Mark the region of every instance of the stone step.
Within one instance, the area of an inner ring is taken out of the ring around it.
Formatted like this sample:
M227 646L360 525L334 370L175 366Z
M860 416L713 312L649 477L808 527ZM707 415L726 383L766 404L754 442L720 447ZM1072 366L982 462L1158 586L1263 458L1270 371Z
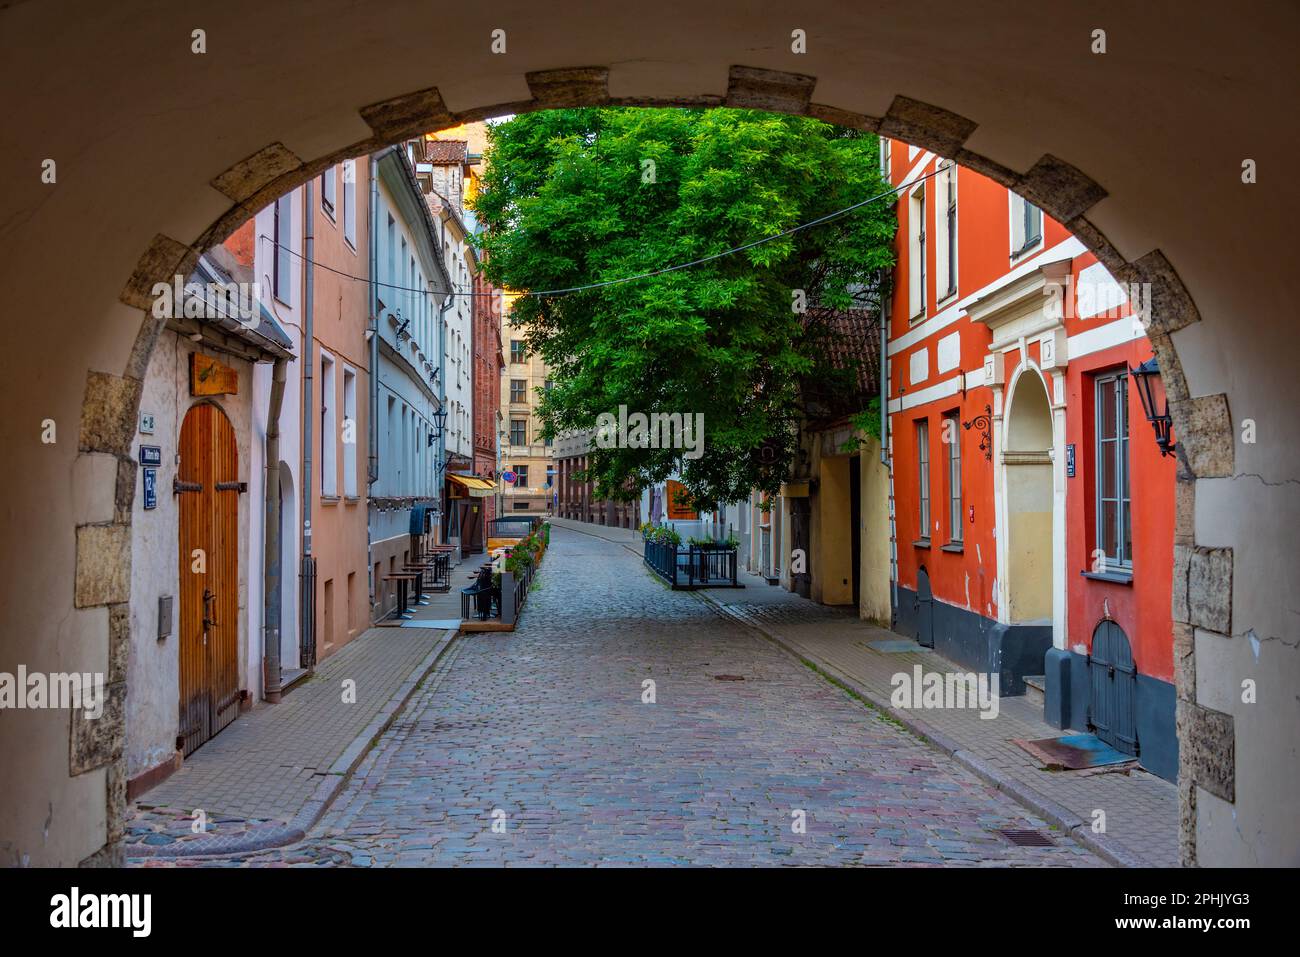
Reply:
M1042 707L1045 702L1045 675L1034 675L1024 677L1025 687L1025 700L1037 707Z

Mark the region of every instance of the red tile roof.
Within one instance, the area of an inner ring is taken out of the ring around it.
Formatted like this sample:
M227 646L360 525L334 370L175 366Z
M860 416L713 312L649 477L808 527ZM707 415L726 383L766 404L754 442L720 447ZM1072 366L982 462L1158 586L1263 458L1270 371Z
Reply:
M427 161L435 165L464 165L468 160L468 143L464 140L426 140L426 147Z

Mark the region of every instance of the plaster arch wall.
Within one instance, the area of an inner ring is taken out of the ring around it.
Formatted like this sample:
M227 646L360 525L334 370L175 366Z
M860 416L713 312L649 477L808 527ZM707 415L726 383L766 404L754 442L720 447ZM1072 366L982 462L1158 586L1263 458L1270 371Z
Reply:
M805 114L881 133L956 159L1026 196L1069 227L1121 282L1147 283L1153 308L1148 333L1170 395L1180 449L1174 600L1185 863L1300 863L1300 768L1291 731L1300 723L1298 615L1279 597L1300 592L1286 536L1300 521L1300 426L1290 412L1299 347L1289 286L1299 183L1284 170L1300 143L1270 104L1290 101L1296 78L1290 43L1300 30L1296 7L1264 3L1230 9L1202 0L1181 6L1177 20L1155 4L1106 11L1107 54L1089 49L1098 14L1072 4L885 3L873 7L833 0L794 14L777 2L664 3L650 19L642 9L508 0L450 18L417 0L376 5L290 0L271 6L236 0L201 15L159 3L10 5L0 15L0 71L14 96L3 133L0 267L10 305L0 325L0 379L8 412L0 424L10 463L2 482L9 542L0 561L5 610L0 670L105 670L114 696L99 727L61 713L12 713L0 731L0 758L19 770L0 804L0 856L13 863L54 864L113 857L123 818L125 781L121 751L132 501L139 481L131 453L141 381L161 325L148 316L150 286L189 269L200 252L276 197L332 164L418 132L503 113L580 104L731 105ZM1262 706L1240 703L1241 679L1256 678ZM790 51L792 29L807 31L807 54ZM1258 441L1237 442L1241 420L1251 419ZM195 26L206 30L207 53L191 52ZM492 30L506 29L507 51L491 52ZM1258 183L1242 183L1243 160L1258 164ZM57 442L39 441L44 421L58 424Z

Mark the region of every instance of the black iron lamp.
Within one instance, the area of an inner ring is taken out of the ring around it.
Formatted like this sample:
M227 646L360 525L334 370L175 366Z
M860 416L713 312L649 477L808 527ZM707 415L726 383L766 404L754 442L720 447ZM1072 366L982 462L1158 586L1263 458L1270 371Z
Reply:
M432 433L434 437L439 437L443 434L448 414L444 407L431 414L434 424L434 432Z
M1152 425L1162 456L1172 455L1174 446L1171 436L1172 420L1168 410L1168 401L1161 378L1157 360L1153 357L1135 368L1130 368L1130 375L1137 389L1147 421Z

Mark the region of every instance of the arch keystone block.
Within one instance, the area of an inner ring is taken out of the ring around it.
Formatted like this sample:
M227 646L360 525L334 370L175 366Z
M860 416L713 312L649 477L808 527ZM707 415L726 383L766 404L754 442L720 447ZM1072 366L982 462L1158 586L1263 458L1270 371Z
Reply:
M1067 223L1081 216L1107 195L1107 191L1072 165L1047 153L1022 177L1017 190L1022 196L1047 211L1060 222Z
M303 161L281 143L274 142L234 165L210 181L210 185L235 202L242 202L279 177L300 167Z
M727 107L759 110L804 115L808 113L812 94L816 84L816 77L744 66L731 66L729 73L728 91L724 102Z
M943 157L955 157L978 124L971 120L937 106L899 95L894 100L878 128L881 134L932 150Z
M438 89L432 87L362 107L359 112L364 121L369 125L380 142L389 144L430 131L455 125L456 121L445 105Z
M1187 700L1179 700L1177 704L1176 721L1180 746L1181 773L1197 786L1230 803L1235 803L1235 745L1234 722L1232 715L1205 708Z
M608 88L609 72L608 67L583 67L529 72L524 76L537 107L548 109L606 105L610 100Z

